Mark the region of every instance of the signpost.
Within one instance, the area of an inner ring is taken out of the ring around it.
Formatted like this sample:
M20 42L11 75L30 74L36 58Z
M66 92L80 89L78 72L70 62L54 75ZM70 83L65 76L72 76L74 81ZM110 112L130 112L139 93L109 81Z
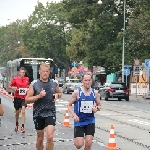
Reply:
M127 77L130 73L130 70L129 69L125 69L124 72L125 77L126 75L126 86L127 84Z
M76 75L77 66L76 68L77 64L74 60L74 62L72 62L72 70L74 73L74 78Z
M148 70L148 74L147 72L148 78L148 87L149 85L149 78L150 66L150 59L145 59L145 66ZM148 92L149 94L149 91Z
M72 62L72 66L75 67L77 66L77 64L74 60L74 62Z
M136 58L135 60L134 58L134 64L133 75L136 76L136 99L137 97L137 76L139 76L140 72L139 70L140 66L140 59Z
M84 73L81 71L79 71L79 74L82 75Z
M138 66L134 66L133 73L134 76L139 76L140 72L140 67Z

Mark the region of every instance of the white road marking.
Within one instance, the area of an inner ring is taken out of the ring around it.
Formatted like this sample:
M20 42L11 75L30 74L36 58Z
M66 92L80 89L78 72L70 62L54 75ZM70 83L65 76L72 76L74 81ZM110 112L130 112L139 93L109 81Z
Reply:
M56 107L60 106L64 106L65 105L59 104L55 104Z
M67 108L57 108L57 110L60 110L58 111L63 110L67 110Z
M64 103L65 104L69 102L65 101L63 102L57 102L60 103Z
M147 122L141 121L137 119L132 119L134 120L129 120L130 122L134 122L140 124L145 125L147 125L145 126L150 125L150 122Z
M108 116L111 114L98 114L98 115L102 116L100 115L106 116L104 115Z

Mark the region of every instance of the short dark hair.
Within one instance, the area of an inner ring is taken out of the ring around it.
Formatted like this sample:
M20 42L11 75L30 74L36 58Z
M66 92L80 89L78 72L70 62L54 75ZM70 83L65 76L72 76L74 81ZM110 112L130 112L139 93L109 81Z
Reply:
M26 73L26 69L23 67L22 66L19 70L19 71L24 70Z
M84 73L82 76L82 81L85 75L89 75L91 78L92 80L92 78L91 74L87 73Z

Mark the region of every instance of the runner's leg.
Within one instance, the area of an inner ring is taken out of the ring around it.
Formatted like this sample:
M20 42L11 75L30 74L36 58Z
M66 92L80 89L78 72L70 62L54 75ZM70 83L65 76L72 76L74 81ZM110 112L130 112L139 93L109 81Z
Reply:
M37 130L37 139L36 146L37 150L43 150L44 146L43 147L44 134L44 130Z
M94 124L90 124L85 127L85 146L84 150L91 150L92 146L92 141L94 136L95 130L95 124L93 123Z
M79 149L84 145L84 127L74 127L74 144L78 150Z
M15 112L15 121L16 119L15 132L19 131L18 130L19 124L18 119L19 121L19 112L20 104L17 98L14 98L14 107L16 111Z
M48 125L46 128L46 136L47 140L46 145L46 150L53 150L54 146L53 139L54 132L55 130L55 126L51 125Z
M92 135L86 135L85 138L85 146L84 150L91 150L93 137Z
M25 106L22 106L22 125L26 124L25 123Z

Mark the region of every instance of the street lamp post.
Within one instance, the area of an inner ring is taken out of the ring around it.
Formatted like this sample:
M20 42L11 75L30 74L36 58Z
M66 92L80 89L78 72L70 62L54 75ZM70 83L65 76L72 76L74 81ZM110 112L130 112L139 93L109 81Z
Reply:
M124 12L123 26L123 41L122 54L122 82L124 82L124 60L125 46L125 21L126 23L125 16L125 11L126 13L125 9L126 5L126 0L124 0L124 7L123 14ZM102 1L100 0L98 2L98 4L102 4Z
M125 34L125 12L126 0L124 0L124 15L123 28L123 42L122 55L122 82L124 82L124 59L125 45L125 36L124 38Z

